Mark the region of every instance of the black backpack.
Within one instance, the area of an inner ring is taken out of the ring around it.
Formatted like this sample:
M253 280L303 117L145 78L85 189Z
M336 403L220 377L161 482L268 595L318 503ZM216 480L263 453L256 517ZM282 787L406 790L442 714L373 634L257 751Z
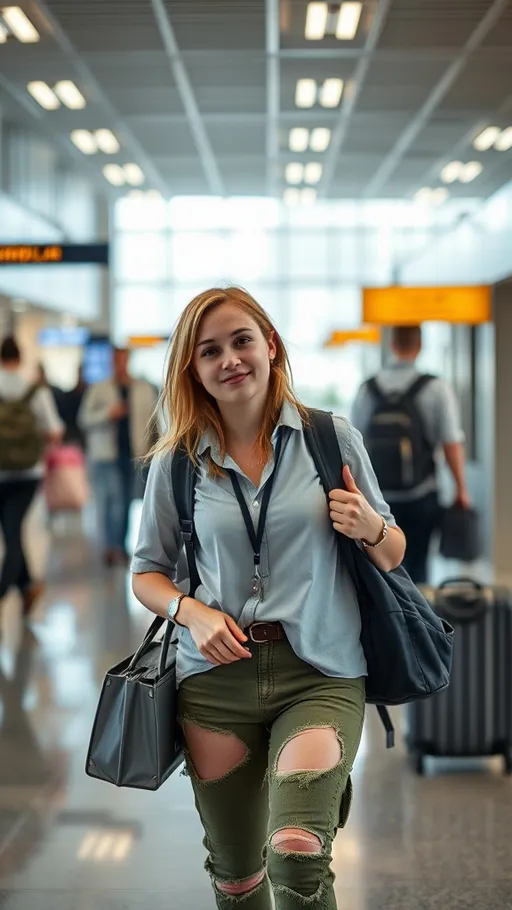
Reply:
M386 707L429 697L447 687L449 683L453 643L453 629L438 617L402 567L387 573L375 566L357 543L340 534L336 534L341 558L346 565L357 594L362 623L361 640L367 663L366 702L376 704L387 732L387 747L394 745L394 729ZM188 565L190 595L194 596L200 581L195 557L196 540L194 520L195 487L197 472L184 449L180 447L173 455L171 470L173 492ZM326 412L309 409L311 425L304 427L305 440L329 502L329 491L340 486L343 466L332 416Z
M365 444L381 488L385 491L406 491L416 488L424 481L435 474L434 449L426 437L423 419L416 401L418 393L436 377L426 374L418 377L409 388L402 392L384 393L374 377L365 384L374 402L373 413L364 433Z

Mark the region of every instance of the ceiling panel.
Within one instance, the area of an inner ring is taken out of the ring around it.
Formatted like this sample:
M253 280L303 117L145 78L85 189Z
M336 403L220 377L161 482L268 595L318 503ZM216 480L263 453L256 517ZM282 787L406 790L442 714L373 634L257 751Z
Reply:
M279 18L280 50L272 84L267 81L272 68L266 56L267 0L161 0L178 44L178 61L183 63L185 84L178 86L155 18L152 0L45 0L50 16L45 25L43 5L37 14L38 0L30 0L42 39L32 46L11 42L0 46L0 99L8 123L28 125L62 150L69 146L69 132L76 127L92 129L104 126L116 129L123 145L119 160L136 160L153 181L167 192L219 192L212 174L219 173L225 193L249 194L266 192L267 148L272 150L279 194L284 190L284 166L292 157L288 147L290 128L322 126L335 130L341 142L314 158L326 164L320 195L345 198L360 195L377 172L390 175L374 189L378 196L410 194L426 179L434 180L444 160L477 157L471 146L472 133L480 123L512 124L512 0L484 42L469 54L464 68L437 106L433 106L415 139L401 144L401 138L417 132L416 117L467 40L491 7L493 0L391 0L377 48L370 54L361 85L356 84L378 0L367 0L355 41L339 41L330 35L318 42L304 39L307 0L282 0L275 4ZM51 84L67 78L75 80L89 101L85 111L44 112L27 96L26 83L39 78ZM345 81L345 92L339 110L299 109L295 106L296 81L304 77L321 82L335 76ZM452 186L452 195L470 193L484 198L510 178L512 152L501 155L492 151L479 156L485 171L470 187ZM83 174L100 176L105 156L83 160ZM357 93L353 110L348 102L354 89ZM274 121L267 123L268 109L274 111ZM75 155L75 166L82 166L81 157ZM310 152L296 157L308 161ZM52 16L59 27L52 32Z

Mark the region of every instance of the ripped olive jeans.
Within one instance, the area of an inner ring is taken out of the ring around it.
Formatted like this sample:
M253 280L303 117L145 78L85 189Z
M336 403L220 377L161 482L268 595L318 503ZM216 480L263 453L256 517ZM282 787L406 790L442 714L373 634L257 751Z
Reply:
M329 678L298 658L286 640L261 644L248 643L253 657L186 678L179 689L179 716L185 728L189 724L235 738L245 746L240 761L218 778L200 780L188 754L187 765L205 834L204 843L209 855L205 865L212 879L218 909L230 910L272 910L271 889L277 910L335 910L334 876L330 868L332 843L338 827L343 827L348 817L352 792L350 774L360 741L364 716L365 680ZM336 734L339 760L327 768L280 771L277 764L286 745L302 731L329 727ZM287 828L300 829L302 840L313 837L319 847L313 852L300 852L300 842L294 850L272 843L273 836ZM221 886L239 885L265 868L267 874L260 884L243 893L223 893Z

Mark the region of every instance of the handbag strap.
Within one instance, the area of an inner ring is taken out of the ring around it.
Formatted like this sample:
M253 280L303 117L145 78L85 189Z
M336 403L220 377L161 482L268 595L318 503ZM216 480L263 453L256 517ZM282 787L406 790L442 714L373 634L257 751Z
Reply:
M305 424L303 430L306 444L314 463L327 498L331 490L340 488L345 486L343 480L343 463L335 427L331 413L315 409L308 409L310 424ZM361 582L356 566L353 549L357 544L341 534L337 534L339 548L358 597L361 592ZM380 705L376 705L378 712L386 731L386 741L388 749L394 746L394 729L387 707Z

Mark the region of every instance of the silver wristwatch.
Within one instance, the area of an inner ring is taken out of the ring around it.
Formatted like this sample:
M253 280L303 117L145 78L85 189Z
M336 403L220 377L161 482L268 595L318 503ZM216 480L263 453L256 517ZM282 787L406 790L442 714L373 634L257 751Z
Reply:
M186 595L183 593L178 593L170 602L167 611L167 619L173 622L177 622L176 618L181 602Z
M370 543L366 540L362 539L362 544L365 549L374 549L380 546L386 540L388 533L389 528L386 520L382 517L382 529L379 537L375 543Z

